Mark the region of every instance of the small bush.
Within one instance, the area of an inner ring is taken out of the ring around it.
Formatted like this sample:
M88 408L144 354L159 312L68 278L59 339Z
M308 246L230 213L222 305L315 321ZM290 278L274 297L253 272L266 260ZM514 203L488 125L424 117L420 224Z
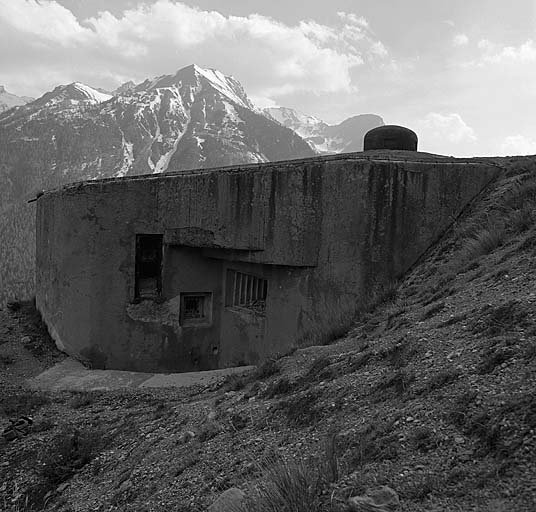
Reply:
M467 420L470 413L470 408L473 403L478 395L477 391L471 390L465 392L461 395L456 398L448 414L451 421L457 426L461 428L465 425Z
M270 464L263 472L261 480L255 487L251 495L247 496L244 504L232 512L273 512L277 511L300 512L320 512L325 510L322 500L322 493L326 486L324 476L319 466L311 462L307 463L283 459L279 457L271 460Z
M196 437L201 444L215 437L222 432L221 427L216 422L212 421L206 421L203 425Z
M332 369L330 367L331 361L328 357L322 356L313 361L313 362L303 377L303 381L306 383L318 382L322 380L328 380L332 378L334 374Z
M13 365L16 361L13 357L6 355L0 355L0 364L6 367L9 366Z
M387 360L389 364L398 369L405 367L409 363L411 359L417 352L417 351L414 347L410 346L409 342L403 338L393 345L386 347L378 352L378 358Z
M372 422L352 435L352 439L347 439L347 453L345 456L350 470L360 467L368 463L394 459L398 457L399 438L393 431L393 422L377 421L379 422Z
M293 426L300 426L309 425L317 421L321 416L321 410L317 407L318 397L318 393L307 392L288 399L280 401L277 407L277 409L282 411L286 416L288 423Z
M423 501L424 499L442 489L445 483L445 477L429 473L424 474L417 474L407 483L400 488L400 495L407 500L419 501Z
M463 313L457 314L452 316L446 320L440 323L439 323L438 327L444 327L456 324L457 323L464 321L467 317L467 313Z
M439 302L435 304L426 309L425 310L421 316L421 320L425 320L431 318L441 311L445 308L445 302Z
M489 304L482 307L477 316L471 323L471 331L475 334L484 334L493 337L506 333L513 330L518 327L525 327L529 325L528 319L529 313L525 305L518 301L512 300L508 302L497 306Z
M482 354L481 359L477 367L478 374L488 374L493 372L495 368L501 365L513 357L514 357L515 353L513 349L509 347L499 346L494 346L489 348Z
M54 489L58 485L67 480L78 470L90 462L103 447L105 442L102 432L98 429L92 430L93 429L78 430L64 429L56 435L50 443L46 445L40 457L43 463L41 473L42 477L50 489Z
M69 403L70 407L74 409L77 409L89 406L93 403L93 397L91 393L87 392L74 392L72 397Z
M253 371L241 374L231 374L226 377L223 384L224 389L228 391L238 391L244 388L251 383L259 380L263 380L279 373L280 369L278 362L278 356L274 356L266 360Z
M39 391L16 391L11 393L7 393L0 397L0 412L3 416L12 417L22 415L28 415L33 413L41 407L50 403L51 399L47 393Z
M264 398L270 399L280 395L284 395L288 394L297 388L300 385L296 382L291 381L287 378L283 377L272 382L262 394Z
M384 379L377 384L376 389L378 391L384 391L392 388L398 397L408 390L410 385L415 381L415 374L412 372L408 372L404 370L400 370L389 376Z
M443 387L457 380L460 376L460 372L455 369L447 369L440 372L434 375L427 381L425 385L417 389L415 393L420 394L427 393Z
M278 362L277 357L272 357L267 360L258 367L254 373L256 380L262 380L275 375L280 372L280 368Z
M424 427L419 427L414 430L411 435L411 441L415 449L425 453L438 446L438 440L437 436L430 428L423 426Z
M507 232L505 225L499 221L490 221L487 226L479 230L479 231L473 238L467 239L460 255L460 263L468 263L492 252L502 244L506 238Z
M372 358L372 352L368 351L357 355L355 358L352 358L346 371L348 373L352 373L362 368L368 364Z

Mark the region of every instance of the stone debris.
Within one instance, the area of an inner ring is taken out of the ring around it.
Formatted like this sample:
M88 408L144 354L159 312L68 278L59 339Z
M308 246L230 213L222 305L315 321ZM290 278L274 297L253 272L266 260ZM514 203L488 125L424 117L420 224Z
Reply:
M245 493L237 488L233 487L223 492L208 508L207 512L236 512L239 508L245 498Z
M29 416L22 416L17 420L10 420L11 424L3 430L3 436L6 441L11 441L22 437L27 435L30 431L33 423L33 419Z
M387 486L382 486L377 489L370 491L364 496L352 497L348 499L349 511L352 512L390 512L396 510L400 504L398 494L394 490Z

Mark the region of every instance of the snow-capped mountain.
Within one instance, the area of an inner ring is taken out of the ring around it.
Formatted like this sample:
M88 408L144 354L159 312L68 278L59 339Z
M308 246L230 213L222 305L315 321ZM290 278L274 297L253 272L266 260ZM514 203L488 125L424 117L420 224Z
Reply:
M31 290L30 270L33 266L34 219L26 202L38 191L81 180L260 162L314 156L314 152L304 140L292 130L269 118L254 107L240 83L216 70L206 70L192 64L174 74L162 76L137 84L125 84L111 95L77 82L57 87L36 100L0 114L0 259L0 304L3 296L23 295Z
M293 130L306 140L312 149L321 154L362 151L364 135L371 129L384 124L383 119L378 115L368 114L353 116L336 125L330 125L315 117L301 113L291 108L283 107L272 107L263 109L266 116Z
M0 85L0 113L17 106L23 105L29 102L33 101L34 98L27 97L23 96L18 96L14 94L7 92L4 86Z

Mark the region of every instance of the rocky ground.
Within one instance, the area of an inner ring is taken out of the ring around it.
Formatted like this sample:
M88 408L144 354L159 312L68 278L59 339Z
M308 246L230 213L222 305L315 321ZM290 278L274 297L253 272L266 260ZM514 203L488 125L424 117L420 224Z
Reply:
M28 305L16 311L4 310L0 319L0 361L1 369L0 428L19 415L32 414L34 422L28 434L0 446L0 510L100 511L203 511L225 490L236 486L251 496L268 481L281 480L281 467L289 471L287 497L296 492L298 476L305 476L309 508L285 508L282 502L269 509L253 499L248 510L348 510L347 499L385 485L398 494L400 511L536 511L536 163L527 158L510 161L504 173L444 237L399 283L393 283L372 297L369 311L360 315L345 336L326 346L305 348L268 363L249 376L231 378L209 387L81 393L46 393L27 390L23 382L62 357L54 351ZM295 468L281 461L300 461Z

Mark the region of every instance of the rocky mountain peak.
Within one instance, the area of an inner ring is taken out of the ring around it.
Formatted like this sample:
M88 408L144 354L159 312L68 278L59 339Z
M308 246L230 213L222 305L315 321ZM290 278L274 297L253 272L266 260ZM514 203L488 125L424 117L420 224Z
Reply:
M2 93L6 93L6 91L5 86L1 85L0 86L0 94Z
M182 95L194 94L202 89L211 89L226 97L227 100L242 107L254 110L255 108L239 81L232 76L228 76L215 69L210 68L204 69L194 63L178 70L174 75L162 75L153 79L148 79L135 87L134 91L137 92L176 87L180 90Z

